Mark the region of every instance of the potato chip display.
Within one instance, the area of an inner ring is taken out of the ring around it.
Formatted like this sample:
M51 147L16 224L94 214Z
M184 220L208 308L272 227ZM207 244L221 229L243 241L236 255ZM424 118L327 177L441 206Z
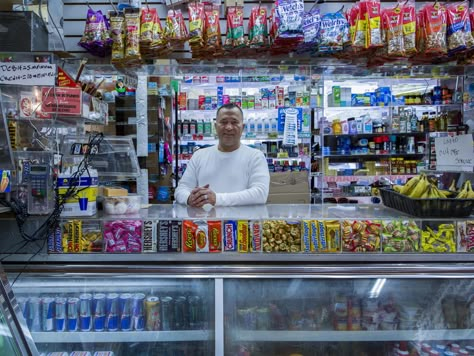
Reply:
M421 11L422 11L424 26L424 54L442 55L447 53L446 30L446 8L442 5L438 3L425 5Z
M416 44L416 25L417 27L416 18L416 13L415 8L414 1L410 0L403 3L402 8L402 26L404 47L404 51L406 56L411 56L417 53Z

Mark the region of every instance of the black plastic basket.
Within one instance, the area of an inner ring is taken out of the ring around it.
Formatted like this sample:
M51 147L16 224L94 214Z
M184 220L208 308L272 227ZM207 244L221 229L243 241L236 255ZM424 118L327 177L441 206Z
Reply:
M440 217L447 218L461 218L470 216L474 207L474 199L437 198L433 199L414 199L399 193L391 189L383 188L379 189L383 204L388 207L395 209L414 216L426 218L436 218Z

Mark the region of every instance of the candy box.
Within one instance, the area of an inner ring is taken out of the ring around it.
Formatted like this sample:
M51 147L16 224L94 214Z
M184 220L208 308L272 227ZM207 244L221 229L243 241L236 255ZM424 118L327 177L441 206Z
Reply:
M456 252L457 245L456 242L456 233L455 226L452 221L424 221L423 223L421 239L421 247L423 252L438 253L445 253Z
M262 227L260 221L249 221L250 246L250 252L261 252L262 250Z
M381 248L380 240L381 228L380 221L372 221L368 220L360 221L354 221L344 220L342 223L342 248L344 252L380 252L380 246Z
M195 237L198 226L194 221L186 220L183 221L182 230L182 242L183 252L196 252L196 239Z
M414 220L396 220L384 221L382 223L382 252L418 252L421 238L421 231Z
M263 227L262 238L263 248L264 252L291 252L293 253L301 251L301 221L297 220L264 220L262 227Z
M457 239L458 243L458 247L457 252L474 252L474 220L469 220L467 221L458 221L457 226L458 237Z
M208 221L208 232L209 248L209 252L221 252L222 250L222 222L220 221Z
M182 222L173 220L164 220L159 222L158 231L158 239L157 252L181 252L181 240Z
M103 236L105 244L105 252L110 253L142 253L142 220L114 220L104 222L104 231Z
M327 221L318 221L318 236L319 252L339 252L341 247L341 230L339 221L325 220Z
M222 248L222 226L221 221L213 221L197 220L191 221L185 220L183 223L182 233L183 249L184 252L220 252Z
M150 253L157 252L157 222L153 220L144 220L143 223L143 250L142 252L146 253Z
M224 238L223 236L224 251L236 251L237 249L237 221L233 220L225 220L223 224Z

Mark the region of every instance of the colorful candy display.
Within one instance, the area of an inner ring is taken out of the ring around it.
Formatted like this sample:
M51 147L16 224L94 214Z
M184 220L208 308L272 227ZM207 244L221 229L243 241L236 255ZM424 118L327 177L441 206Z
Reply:
M381 228L380 221L371 221L367 220L363 221L348 221L346 220L342 222L342 250L345 252L376 252L380 251L381 241L380 234L381 236Z
M437 223L433 223L432 226L427 225L423 228L421 241L421 245L423 252L432 252L439 253L456 252L456 232L454 224L450 223L441 224Z
M104 232L105 252L112 253L140 253L142 250L142 220L116 220L114 221L108 221L104 223Z
M382 221L382 252L418 252L421 238L421 231L415 222L410 220L406 221L401 220L399 221Z
M293 253L301 251L301 225L300 221L280 220L265 220L262 224L262 244L264 252L291 252Z

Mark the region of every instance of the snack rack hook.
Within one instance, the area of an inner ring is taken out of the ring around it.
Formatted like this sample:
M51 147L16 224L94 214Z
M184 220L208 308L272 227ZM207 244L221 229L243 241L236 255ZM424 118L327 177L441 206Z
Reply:
M113 9L117 14L119 13L117 8L113 2L113 0L109 0L109 2L111 5Z

